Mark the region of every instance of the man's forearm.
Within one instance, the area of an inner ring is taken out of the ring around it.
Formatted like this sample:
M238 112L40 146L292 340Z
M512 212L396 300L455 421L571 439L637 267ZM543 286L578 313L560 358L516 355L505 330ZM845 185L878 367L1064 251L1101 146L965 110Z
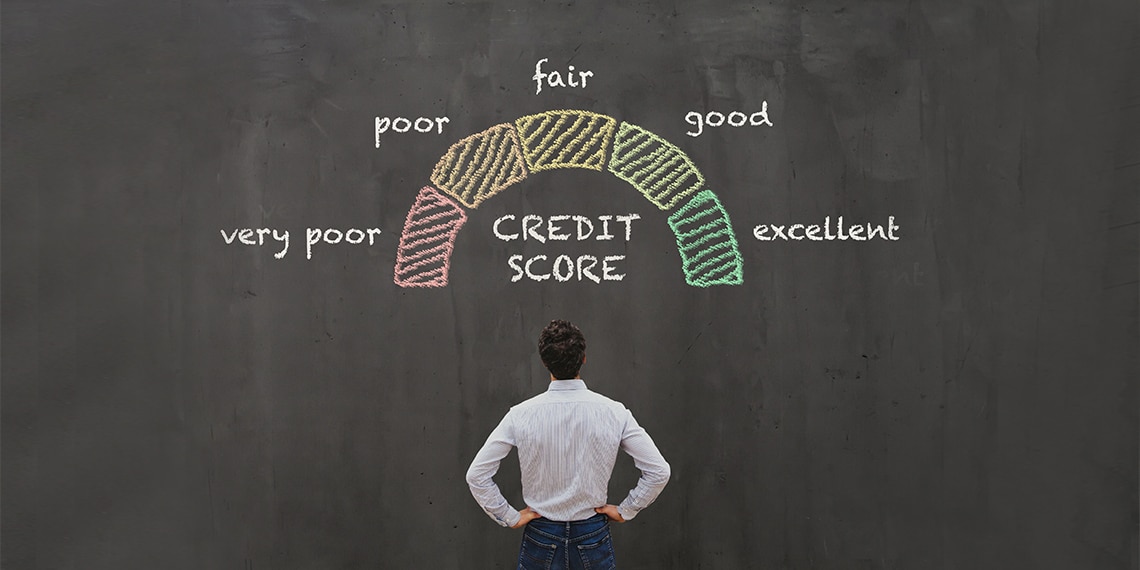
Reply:
M670 475L670 467L646 431L638 425L630 412L625 430L622 441L622 449L630 455L641 474L638 483L617 508L624 519L629 520L654 501L668 482Z
M516 524L520 517L519 512L511 506L502 494L499 488L489 476L481 477L477 474L473 474L469 471L467 480L472 494L476 501L487 515L504 527L510 527Z
M670 466L662 460L659 466L643 470L638 482L618 507L619 512L626 521L635 517L639 511L643 509L653 502L665 487L670 477Z
M466 480L473 496L482 509L494 520L504 527L511 527L519 521L520 513L507 502L493 478L499 468L501 460L507 455L515 443L510 432L508 415L491 434L486 442L476 455L466 474Z

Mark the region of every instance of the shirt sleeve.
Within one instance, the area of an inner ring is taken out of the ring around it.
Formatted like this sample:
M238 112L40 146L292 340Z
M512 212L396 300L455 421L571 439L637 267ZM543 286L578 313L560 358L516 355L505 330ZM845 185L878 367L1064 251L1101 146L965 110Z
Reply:
M476 455L467 472L466 479L473 497L484 511L501 526L510 527L518 523L521 514L509 504L493 479L499 468L501 462L515 445L514 437L510 424L511 416L509 412L492 432L483 446Z
M628 415L621 442L621 449L631 456L636 467L642 472L636 485L618 507L619 512L626 521L634 518L638 512L653 502L664 488L670 477L670 467L647 432L637 422L629 410L625 410Z

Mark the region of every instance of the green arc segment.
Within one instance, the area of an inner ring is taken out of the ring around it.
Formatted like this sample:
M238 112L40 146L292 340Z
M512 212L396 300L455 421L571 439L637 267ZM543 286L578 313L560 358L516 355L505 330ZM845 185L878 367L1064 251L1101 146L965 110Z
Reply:
M742 260L727 212L716 196L711 191L705 190L696 194L683 206L669 216L667 221L675 235L687 283L699 287L706 287L714 285L740 285L743 281Z
M705 178L681 150L664 139L638 126L623 122L618 130L609 164L610 172L634 186L649 200L662 210L670 210L692 193L702 190L705 185Z
M631 185L660 210L672 212L666 220L674 234L686 281L691 286L736 285L743 283L743 262L727 211L687 155L665 139L641 127L589 111L559 110L524 116L514 121L494 126L454 143L437 163L430 177L435 187L424 187L408 214L397 254L394 282L403 287L446 287L451 247L464 219L457 203L471 209L535 172L564 168L580 168L610 172ZM426 206L435 204L434 208L455 208L459 213L445 215Z

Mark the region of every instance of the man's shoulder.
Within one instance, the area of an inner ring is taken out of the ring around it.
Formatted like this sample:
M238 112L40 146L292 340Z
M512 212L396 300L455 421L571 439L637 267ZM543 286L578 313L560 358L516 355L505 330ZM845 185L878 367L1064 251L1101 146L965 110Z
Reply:
M547 392L542 392L535 395L512 406L511 409L512 410L520 409L532 406L537 404L541 404Z
M586 391L590 396L590 397L599 402L618 407L625 409L624 404L605 395L595 391L587 389Z

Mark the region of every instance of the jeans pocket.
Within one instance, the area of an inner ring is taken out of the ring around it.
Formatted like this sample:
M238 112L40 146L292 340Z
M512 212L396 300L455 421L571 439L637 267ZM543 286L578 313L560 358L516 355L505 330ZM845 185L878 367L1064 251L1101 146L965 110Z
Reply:
M518 570L548 570L551 568L557 546L558 545L546 543L524 531L520 552L518 564Z
M616 563L615 556L610 534L607 531L600 540L591 544L581 544L577 545L578 553L580 557L584 568L588 570L611 570L616 568Z

